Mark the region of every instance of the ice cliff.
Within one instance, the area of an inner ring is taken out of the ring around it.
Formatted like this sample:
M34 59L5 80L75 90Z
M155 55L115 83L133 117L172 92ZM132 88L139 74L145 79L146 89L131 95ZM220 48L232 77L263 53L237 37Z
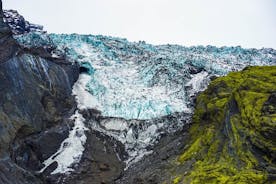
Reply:
M90 102L87 106L101 111L103 116L108 117L119 117L127 119L150 119L169 115L175 112L191 112L191 97L206 87L211 76L221 76L226 74L231 71L237 71L242 69L247 66L262 65L272 65L276 63L275 50L271 49L244 49L240 47L223 47L219 48L212 46L185 47L176 45L164 45L156 46L142 42L135 43L129 42L125 39L101 36L85 35L44 34L31 32L31 33L15 37L21 44L26 46L33 45L49 45L53 44L56 48L56 52L53 55L59 54L66 55L68 58L81 64L83 68L87 69L90 79L84 84L91 95L88 97Z

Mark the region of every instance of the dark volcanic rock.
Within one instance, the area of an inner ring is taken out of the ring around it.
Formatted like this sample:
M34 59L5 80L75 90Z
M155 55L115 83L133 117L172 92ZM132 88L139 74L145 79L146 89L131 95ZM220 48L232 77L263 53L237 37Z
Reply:
M43 167L42 162L48 158L58 150L63 140L68 137L69 127L66 123L60 126L56 126L49 129L40 133L29 136L25 138L16 137L15 141L14 141L11 150L12 154L11 155L16 164L27 170L36 171L40 170Z
M2 6L0 12L0 103L0 184L42 183L39 178L32 171L40 167L40 161L55 152L60 143L67 135L68 131L64 132L60 135L52 133L41 132L54 126L58 129L58 125L62 124L72 114L75 107L74 97L71 96L72 86L77 79L79 70L77 65L65 60L59 61L55 60L50 57L46 59L38 53L34 55L31 48L28 50L22 49L12 37L12 33L9 27L3 20ZM31 134L36 136L29 137Z
M25 55L14 57L6 62L1 64L0 71L0 90L0 121L2 127L0 137L0 147L1 145L0 156L4 155L7 150L8 146L18 133L23 137L35 132L37 132L61 122L63 117L74 107L74 99L71 95L71 89L74 79L74 72L73 65L59 65L50 61L31 55L25 54Z
M3 13L1 8L0 17L0 95L0 184L26 184L55 183L110 183L120 176L125 166L121 158L126 156L123 145L113 139L98 132L94 131L87 133L87 142L83 156L80 163L73 166L76 170L69 175L51 175L50 173L57 167L57 163L53 163L42 173L37 173L43 166L43 161L56 152L59 148L61 143L67 136L72 124L69 118L75 111L76 106L73 95L71 96L73 83L78 79L79 68L77 64L73 64L62 57L54 58L52 53L55 48L50 46L46 47L42 45L34 48L26 48L19 44L13 39L12 32L9 27L3 20ZM16 12L6 12L6 20L13 29L14 34L20 34L27 31L32 31L26 28L26 21L16 14ZM89 110L89 116L97 119L97 111ZM14 29L14 24L20 24L19 29Z
M19 167L10 160L11 159L5 158L7 159L1 159L0 162L0 184L41 184L44 183L30 172Z

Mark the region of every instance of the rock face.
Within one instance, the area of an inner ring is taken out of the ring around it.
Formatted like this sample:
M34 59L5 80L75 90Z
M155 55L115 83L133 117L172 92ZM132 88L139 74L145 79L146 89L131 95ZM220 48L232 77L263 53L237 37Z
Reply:
M1 103L1 114L0 119L2 127L0 136L1 144L1 148L0 155L4 155L8 148L10 143L16 135L23 137L34 132L40 131L48 127L50 127L62 121L63 113L70 110L74 104L74 100L71 96L71 89L72 83L76 78L77 68L70 64L68 65L59 65L39 57L28 54L24 54L22 55L13 57L7 61L1 64L0 73L1 85L0 83L1 93L0 97Z
M189 125L185 125L182 130L179 131L172 134L163 135L163 136L160 140L155 146L151 155L146 156L140 161L133 165L127 170L117 179L115 181L116 184L127 184L131 183L144 184L152 184L167 183L171 183L170 179L174 179L172 175L171 170L175 168L174 161L177 155L181 154L187 142L185 141L189 139L188 135Z
M95 131L91 131L88 135L87 142L85 147L85 151L82 157L82 159L77 170L69 175L62 176L60 180L67 184L73 184L77 183L82 184L92 184L109 183L113 183L123 172L125 165L122 161L124 156L126 156L123 145L119 142L99 132Z
M60 63L50 58L45 59L38 54L35 55L30 52L32 49L27 50L18 45L12 36L12 32L7 24L3 20L3 13L1 7L0 16L0 82L0 137L0 183L10 184L31 183L39 183L42 181L33 175L32 171L23 169L27 162L31 165L30 161L34 159L32 152L35 152L35 147L22 150L22 146L27 143L22 142L27 136L40 132L49 128L63 123L75 107L74 98L71 96L72 86L78 77L78 66L65 60ZM19 146L23 155L20 160L19 157L14 155L13 150L19 151ZM60 144L60 139L56 139L57 145ZM31 167L35 167L33 164Z
M0 27L0 90L0 184L20 184L59 183L99 183L104 182L108 184L120 176L125 166L122 160L125 154L123 146L117 141L96 131L87 132L87 142L82 160L78 165L74 165L75 171L69 176L65 174L60 174L52 175L51 173L57 166L55 162L51 165L42 173L37 173L43 166L43 162L57 151L64 140L68 137L68 133L74 124L70 118L76 109L75 99L72 95L72 87L78 78L79 72L79 65L67 60L62 56L54 56L53 52L55 48L51 44L26 47L17 43L17 41L12 36L32 31L41 32L39 27L32 29L32 25L25 21L23 17L19 15L14 11L5 11L5 18L6 22L3 21L3 13L1 8Z

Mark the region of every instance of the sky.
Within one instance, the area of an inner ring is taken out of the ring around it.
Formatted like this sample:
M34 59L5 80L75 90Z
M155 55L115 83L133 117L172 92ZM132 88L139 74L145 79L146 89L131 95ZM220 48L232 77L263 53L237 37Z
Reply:
M268 47L276 49L276 0L2 0L4 9L16 9L30 22L43 25L45 30L50 33L72 33L102 35L121 37L126 38L131 41L136 41L143 40L149 43L156 44L178 44L187 46L196 45L233 46L241 46L247 48L257 48Z

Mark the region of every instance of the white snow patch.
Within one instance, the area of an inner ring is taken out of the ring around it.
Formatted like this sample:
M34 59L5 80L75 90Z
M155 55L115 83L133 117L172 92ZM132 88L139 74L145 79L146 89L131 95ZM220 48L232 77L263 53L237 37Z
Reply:
M85 132L87 129L84 124L85 119L83 117L77 110L74 115L70 118L74 121L74 125L73 129L69 132L69 136L62 142L60 147L57 152L50 157L42 163L45 165L39 172L43 172L48 166L55 162L57 162L58 166L55 170L50 173L52 174L65 173L73 171L73 169L69 167L74 163L78 163L80 160L82 156L82 154L85 148L84 147L87 137L86 138Z
M154 152L151 150L149 151L145 149L141 149L143 150L134 151L136 152L130 152L132 153L129 158L126 162L126 167L123 169L126 170L135 163L137 163L139 161L145 156L152 154Z

